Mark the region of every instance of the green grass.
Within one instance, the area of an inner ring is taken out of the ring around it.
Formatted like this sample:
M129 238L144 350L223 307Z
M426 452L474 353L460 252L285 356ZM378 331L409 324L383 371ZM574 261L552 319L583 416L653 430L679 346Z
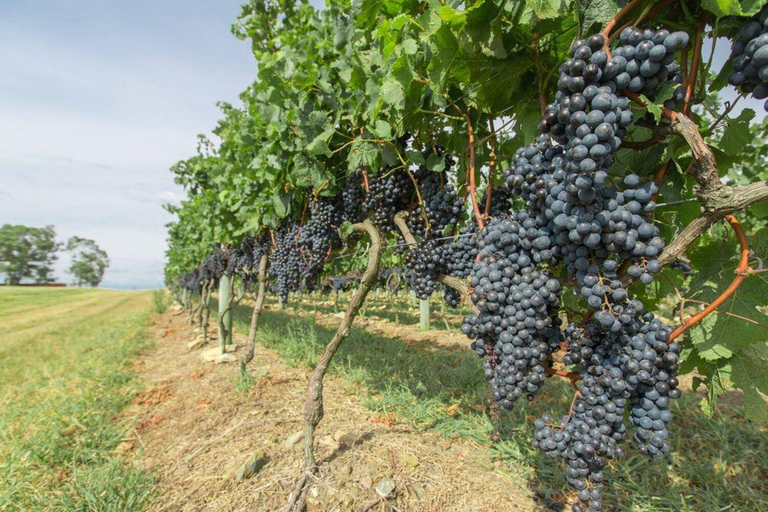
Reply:
M138 383L129 366L131 358L152 345L146 336L152 313L151 292L120 292L103 290L4 288L0 289L0 458L0 511L75 511L122 512L143 510L152 498L153 477L130 466L112 453L124 438L126 426L115 424L115 416L134 398Z
M549 496L568 492L560 463L546 458L530 447L533 419L545 413L556 415L566 413L572 396L569 386L553 378L531 404L520 404L511 413L503 413L499 423L500 441L491 442L493 426L485 411L488 393L480 362L470 351L449 351L438 349L426 342L407 344L399 340L375 336L354 328L334 360L331 369L368 408L381 414L390 414L420 430L437 432L450 437L470 438L488 448L490 466L510 476L511 485ZM696 395L687 392L674 407L675 419L671 429L674 452L667 459L650 461L629 447L627 457L616 463L603 502L617 511L691 512L716 511L752 512L768 509L768 440L764 431L743 419L738 411L719 414L710 419L700 412ZM312 365L334 332L307 320L276 311L264 311L260 319L258 338L260 343L275 350L291 365ZM246 332L250 315L249 308L241 307L235 313L236 329ZM457 403L458 407L453 416L446 411Z
M403 291L397 294L387 294L375 291L370 295L360 312L360 316L387 320L400 325L419 325L420 321L418 302L408 293ZM332 294L322 294L316 293L297 293L291 297L290 308L313 313L334 314L345 310L349 302L350 292L340 292L338 299ZM450 320L446 320L446 316L455 315L465 315L468 311L464 306L457 308L451 308L444 305L441 294L436 293L431 299L430 326L431 330L450 330L458 333L458 326L450 324Z
M162 289L152 291L153 306L155 313L160 314L164 313L171 304L173 300L172 296L167 291Z

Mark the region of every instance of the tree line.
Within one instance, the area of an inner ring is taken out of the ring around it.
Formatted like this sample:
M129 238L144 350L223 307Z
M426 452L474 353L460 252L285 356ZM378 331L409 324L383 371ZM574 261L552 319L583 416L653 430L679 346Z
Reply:
M23 282L42 285L54 282L54 266L62 251L70 254L71 262L67 272L72 277L72 284L78 287L87 286L95 287L100 284L109 265L109 255L93 240L76 236L71 237L65 242L57 242L55 226L33 227L21 225L4 224L0 229L0 272L4 277L5 285L19 285Z

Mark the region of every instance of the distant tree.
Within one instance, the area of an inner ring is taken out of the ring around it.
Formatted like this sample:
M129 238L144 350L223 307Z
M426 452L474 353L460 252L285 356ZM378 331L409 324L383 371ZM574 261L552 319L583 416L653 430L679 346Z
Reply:
M75 236L67 240L66 250L72 253L72 262L68 271L74 277L74 284L79 287L85 285L96 287L102 280L106 269L109 265L109 259L107 253L103 250L99 248L95 241Z
M29 279L39 284L43 284L52 282L53 265L58 258L56 253L62 245L55 240L56 234L53 226L47 226L42 228L5 224L0 229L0 274L5 274L6 284L19 285L23 279Z

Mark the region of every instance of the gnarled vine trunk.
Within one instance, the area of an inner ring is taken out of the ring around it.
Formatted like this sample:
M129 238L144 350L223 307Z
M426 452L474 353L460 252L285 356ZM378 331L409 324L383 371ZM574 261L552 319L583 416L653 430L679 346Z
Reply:
M244 368L254 358L256 331L257 333L258 320L263 306L266 289L266 272L268 259L267 255L262 255L259 265L258 278L258 288L257 297L253 308L247 346L241 357L241 366Z
M225 274L220 278L218 299L219 301L219 324L218 339L220 348L222 353L226 352L226 346L232 344L232 306L233 282L230 276Z
M208 342L208 332L210 317L210 302L212 291L214 285L214 281L212 280L207 283L203 297L203 311L202 330L204 339L207 344Z
M208 284L207 282L203 282L201 286L200 297L200 301L199 306L196 311L198 328L202 331L203 325L204 313L206 293Z
M303 509L308 489L306 485L308 475L315 472L317 468L314 452L314 438L315 430L324 415L323 404L323 380L326 374L330 363L342 343L349 335L354 320L377 279L381 258L381 240L377 229L370 220L352 226L353 230L360 233L367 233L371 241L367 267L361 281L360 286L350 301L345 314L335 334L326 346L323 355L310 376L305 404L305 431L304 435L305 459L305 474L299 481L288 505L286 511Z

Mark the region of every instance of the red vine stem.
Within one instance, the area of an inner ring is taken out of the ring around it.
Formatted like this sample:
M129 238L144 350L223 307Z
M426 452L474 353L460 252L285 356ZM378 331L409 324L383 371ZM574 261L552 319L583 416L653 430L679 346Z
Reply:
M654 18L660 11L666 7L670 0L664 0L657 5L652 9L642 14L636 19L632 20L628 22L617 30L610 38L612 40L625 29L631 26L636 26L646 18Z
M367 173L367 169L363 169L363 174L362 172L363 177L363 181L365 189L366 189L366 193L370 193L369 186Z
M485 209L484 213L486 218L489 218L490 212L493 188L493 177L496 167L496 154L497 142L494 124L494 117L489 115L488 118L488 122L490 134L490 143L489 166L487 191L486 198Z
M475 162L476 158L475 151L475 141L474 130L470 115L470 109L467 109L465 116L467 120L468 130L468 138L469 160L468 165L469 183L470 195L476 219L480 230L484 229L484 222L480 212L477 198L477 194L475 178Z
M608 43L611 30L615 27L620 19L630 11L640 4L648 0L633 0L629 3L615 15L613 19L603 28L602 34L605 40L605 47L606 53L610 54L608 50Z
M698 70L701 59L701 49L703 41L702 32L707 20L705 15L695 33L694 46L694 52L692 60L690 73L686 79L686 91L684 104L681 112L686 115L689 115L691 100L693 96L698 74Z
M741 256L739 264L735 270L736 277L726 290L714 301L703 310L694 316L690 317L671 333L668 342L672 341L694 325L702 320L726 301L738 288L746 277L747 273L750 269L748 264L750 250L748 241L744 232L738 220L732 215L726 215L725 218L735 232L740 244Z

